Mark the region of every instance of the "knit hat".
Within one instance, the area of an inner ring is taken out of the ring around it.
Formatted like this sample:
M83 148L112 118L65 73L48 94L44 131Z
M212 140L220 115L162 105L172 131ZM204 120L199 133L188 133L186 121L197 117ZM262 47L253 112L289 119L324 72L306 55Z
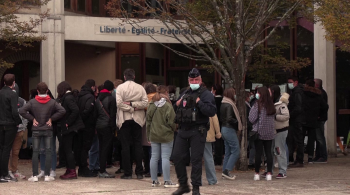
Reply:
M111 80L106 80L104 83L104 89L109 90L107 91L112 91L114 89L114 85L113 82L109 81Z

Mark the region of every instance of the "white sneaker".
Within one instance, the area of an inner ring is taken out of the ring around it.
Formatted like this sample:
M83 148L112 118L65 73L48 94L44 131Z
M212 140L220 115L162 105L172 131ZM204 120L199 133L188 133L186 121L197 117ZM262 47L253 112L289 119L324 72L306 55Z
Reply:
M50 177L51 177L55 178L56 176L56 175L55 171L51 170L50 173Z
M38 177L36 176L31 176L28 180L28 181L33 182L38 182Z
M55 178L51 176L45 176L45 177L44 181L47 182L56 180L55 179Z
M9 176L13 178L15 178L14 174L10 171L8 171Z
M45 175L44 171L42 169L39 175L36 176L39 178L46 176Z
M22 173L17 172L19 171L17 170L14 175L14 177L22 179L26 179L26 176L21 174Z
M255 174L254 177L254 181L256 181L260 180L260 175L259 174Z
M153 181L152 183L152 187L157 187L161 185L162 184L158 181Z
M273 180L272 179L272 175L271 174L267 174L266 176L266 180L269 181Z

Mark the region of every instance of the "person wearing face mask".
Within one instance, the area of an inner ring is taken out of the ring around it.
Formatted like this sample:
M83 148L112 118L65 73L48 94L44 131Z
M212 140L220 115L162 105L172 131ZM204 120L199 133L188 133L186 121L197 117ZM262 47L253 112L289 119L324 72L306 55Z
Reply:
M173 153L173 158L178 179L180 186L172 195L180 195L190 192L186 168L186 158L189 152L189 147L191 151L191 157L192 171L191 178L193 187L192 192L193 195L200 195L199 186L201 186L202 166L202 161L207 134L207 130L209 129L209 117L213 117L216 113L217 110L215 104L214 96L206 89L201 87L202 79L199 71L194 67L189 73L188 80L190 88L185 91L176 102L176 114L175 121L179 126L179 128Z
M17 133L18 125L22 123L21 119L18 112L18 95L12 91L15 85L15 75L11 74L5 74L4 77L4 82L5 86L0 90L0 146L0 182L6 182L13 181L14 178L11 177L8 172L8 165L11 149Z
M289 129L287 139L287 143L289 151L289 161L294 163L289 166L292 167L303 167L304 147L304 134L302 129L303 117L304 119L303 112L303 105L304 93L302 85L300 85L298 81L299 81L297 77L290 77L288 80L288 87L291 91L288 107L290 114ZM297 147L296 157L294 161L294 155L295 147Z

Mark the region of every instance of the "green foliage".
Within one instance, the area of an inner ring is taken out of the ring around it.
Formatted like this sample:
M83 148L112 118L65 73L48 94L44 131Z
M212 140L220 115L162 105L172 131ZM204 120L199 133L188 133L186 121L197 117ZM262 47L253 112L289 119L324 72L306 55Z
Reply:
M38 32L36 28L40 25L43 19L47 17L47 12L43 13L38 13L38 18L32 18L27 21L23 21L15 14L24 9L30 9L33 7L45 5L49 0L0 0L0 23L5 23L0 28L0 34L1 40L4 44L4 49L8 49L16 51L21 49L21 47L31 47L32 43L44 40L45 37L37 34ZM1 59L0 60L0 67L11 67L13 64L8 63Z

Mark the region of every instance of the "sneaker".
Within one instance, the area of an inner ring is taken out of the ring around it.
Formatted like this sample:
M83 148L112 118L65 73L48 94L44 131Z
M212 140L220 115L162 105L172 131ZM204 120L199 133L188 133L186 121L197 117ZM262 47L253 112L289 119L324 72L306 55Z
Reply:
M112 175L107 172L103 172L105 173L99 173L99 178L115 178L115 175Z
M327 160L323 159L324 158L319 158L318 160L313 163L327 163Z
M283 179L288 177L284 174L280 173L276 176L276 179Z
M312 158L308 158L308 162L309 164L313 164L314 162Z
M26 179L26 176L21 174L21 173L18 172L18 170L14 173L14 177L22 179Z
M143 175L137 175L137 179L143 179L144 178Z
M266 174L266 179L267 181L271 181L272 179L272 175L270 174Z
M124 179L132 179L132 176L130 175L131 176L123 175L119 178Z
M3 176L3 180L9 182L17 182L18 181L17 178L13 177L9 175L8 175L4 177Z
M263 177L261 178L266 178L267 172L265 172L259 176Z
M37 175L37 178L40 178L45 176L45 174L43 170L41 170L39 175Z
M28 180L28 181L33 182L38 182L38 177L36 176L31 176Z
M0 179L0 183L4 183L7 182L5 183L9 182L5 180L4 179L1 175Z
M158 187L162 184L158 181L153 181L152 183L152 187Z
M51 177L55 178L56 176L56 175L55 171L51 170L50 173L50 177Z
M115 174L119 174L124 173L124 170L122 169L118 169L115 173Z
M228 172L230 171L225 170L222 174L222 177L225 178L232 180L233 180L237 177L234 175L232 175Z
M56 178L49 176L45 176L45 177L44 181L47 182L56 180L54 179Z
M175 188L176 186L176 188L180 186L177 184L175 184L170 181L165 181L164 183L164 187L167 188Z
M209 183L209 185L216 185L220 183L217 181L214 183Z
M254 177L254 181L256 181L260 180L260 175L256 173L255 173Z

